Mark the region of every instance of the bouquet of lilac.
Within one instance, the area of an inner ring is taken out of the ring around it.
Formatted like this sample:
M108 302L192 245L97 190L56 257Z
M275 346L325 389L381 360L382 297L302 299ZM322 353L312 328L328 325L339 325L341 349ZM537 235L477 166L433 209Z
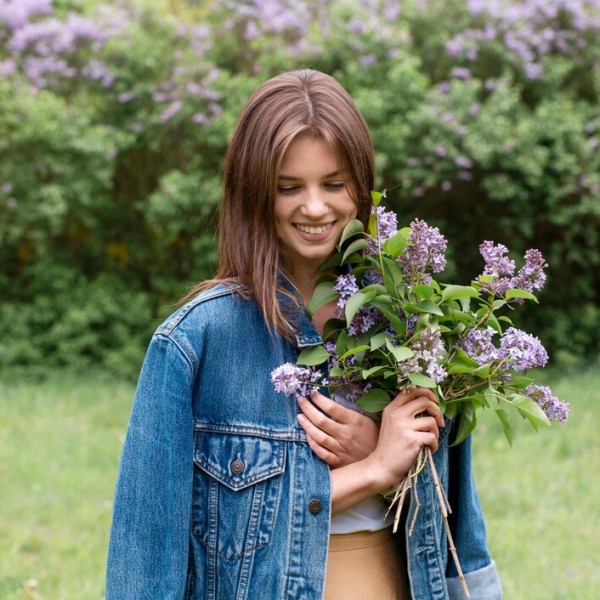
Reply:
M514 439L508 411L516 411L536 428L554 421L565 422L570 407L556 398L548 387L535 385L525 371L546 365L549 356L538 338L514 327L509 317L501 314L502 310L513 309L527 301L537 301L534 293L544 286L546 263L541 253L533 248L525 253L524 264L518 271L505 246L486 240L479 248L485 264L482 273L467 286L439 283L433 276L444 271L447 242L437 229L416 218L407 229L397 229L397 216L378 205L384 194L373 192L374 205L367 232L360 221L351 221L344 230L336 254L322 267L323 277L307 307L309 316L328 302L337 301L338 316L325 324L323 345L303 350L296 365L284 364L273 371L272 380L276 390L287 395L306 394L323 386L354 401L366 412L380 412L398 392L413 387L426 387L436 391L443 412L447 418L458 418L456 444L464 440L475 428L477 409L492 409L500 420L509 443ZM446 518L450 508L439 483L429 449L424 449L408 474L395 490L390 507L397 503L396 528L405 494L411 489L418 474L428 463L432 470L451 551L468 595Z

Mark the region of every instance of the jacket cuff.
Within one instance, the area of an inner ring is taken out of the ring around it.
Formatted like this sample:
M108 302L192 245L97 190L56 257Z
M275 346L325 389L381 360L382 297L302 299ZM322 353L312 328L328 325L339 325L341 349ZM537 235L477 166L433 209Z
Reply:
M488 565L480 569L465 574L466 583L472 600L500 600L502 597L502 590L495 562L493 561ZM450 600L468 600L459 577L446 578L448 593Z

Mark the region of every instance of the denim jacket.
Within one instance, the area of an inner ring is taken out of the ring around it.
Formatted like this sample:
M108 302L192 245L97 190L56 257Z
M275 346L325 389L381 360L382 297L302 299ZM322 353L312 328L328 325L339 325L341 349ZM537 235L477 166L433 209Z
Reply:
M295 318L296 344L269 333L257 304L221 285L204 292L172 315L154 332L140 376L118 474L107 568L106 600L265 600L320 600L323 594L330 520L330 468L311 451L297 419L297 403L274 391L270 378L271 370L285 362L295 362L299 350L322 342L311 321L303 313ZM434 457L453 506L456 545L473 599L494 600L502 597L495 567L488 554L483 521L472 478L469 441L449 450L449 427L442 430L440 446ZM447 553L445 535L427 470L419 477L420 510L413 536L407 538L408 568L414 600L464 598Z

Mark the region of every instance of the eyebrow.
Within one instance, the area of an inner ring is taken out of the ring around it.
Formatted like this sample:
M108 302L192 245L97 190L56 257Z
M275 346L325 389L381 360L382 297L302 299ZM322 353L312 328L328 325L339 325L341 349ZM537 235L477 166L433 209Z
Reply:
M347 170L338 170L331 173L324 175L322 179L328 179L341 176L347 173ZM297 181L301 181L303 178L283 174L279 174L278 179L280 180Z

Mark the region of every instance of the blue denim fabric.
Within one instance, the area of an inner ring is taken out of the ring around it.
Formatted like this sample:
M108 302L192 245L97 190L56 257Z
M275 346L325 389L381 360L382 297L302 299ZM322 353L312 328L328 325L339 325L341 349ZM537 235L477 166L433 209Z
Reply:
M209 600L322 599L327 556L330 514L330 479L328 466L313 454L296 419L297 403L273 391L269 373L283 362L295 362L299 349L322 342L308 317L296 314L296 345L268 332L256 303L245 300L222 285L201 294L167 319L154 334L140 375L118 475L107 567L107 600L150 600L187 599ZM452 450L444 442L435 456L439 469L453 469L453 460L458 461L460 475L452 508L456 508L457 542L464 572L493 591L484 597L471 588L472 598L495 600L501 596L495 568L488 556L482 518L470 472L470 448L466 443ZM414 534L408 541L410 579L415 600L429 598L462 598L454 592L451 565L447 568L446 538L434 509L432 484L424 473L420 485L421 511Z

